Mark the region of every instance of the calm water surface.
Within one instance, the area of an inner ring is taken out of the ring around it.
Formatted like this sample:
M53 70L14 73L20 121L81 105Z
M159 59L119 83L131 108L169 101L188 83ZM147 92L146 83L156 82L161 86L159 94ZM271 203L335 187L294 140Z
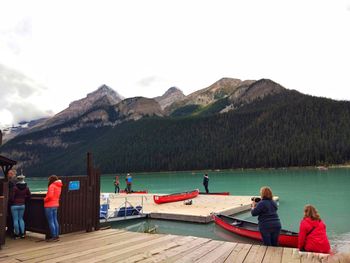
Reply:
M350 169L344 168L334 168L327 171L319 171L315 169L241 170L208 171L210 179L209 186L210 191L228 191L233 195L258 195L260 187L266 185L271 187L274 194L280 196L279 213L283 228L298 231L299 223L302 217L304 205L309 203L315 205L326 224L328 233L333 245L339 242L350 243L350 208L349 204L350 198ZM133 189L146 189L150 192L159 193L170 193L191 190L197 188L203 190L202 181L203 172L190 172L144 173L133 174ZM115 227L126 227L131 230L136 231L148 226L156 225L160 232L201 236L225 240L234 240L230 234L217 228L214 224L204 225L155 220L145 220L114 224ZM113 180L115 175L103 175L101 179L101 192L114 192ZM46 180L35 178L28 178L27 182L33 191L46 189ZM257 219L246 213L239 216L253 221ZM125 188L125 174L120 175L121 188Z

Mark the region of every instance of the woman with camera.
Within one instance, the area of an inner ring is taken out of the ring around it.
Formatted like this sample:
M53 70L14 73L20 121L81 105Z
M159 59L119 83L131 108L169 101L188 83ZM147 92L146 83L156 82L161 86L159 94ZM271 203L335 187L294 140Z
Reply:
M277 205L275 201L273 201L273 195L271 189L268 187L263 187L260 189L261 201L260 198L252 198L252 208L251 212L252 216L258 216L258 222L259 230L261 234L264 245L269 246L278 246L278 239L280 232L281 228L281 224L279 218L277 214Z

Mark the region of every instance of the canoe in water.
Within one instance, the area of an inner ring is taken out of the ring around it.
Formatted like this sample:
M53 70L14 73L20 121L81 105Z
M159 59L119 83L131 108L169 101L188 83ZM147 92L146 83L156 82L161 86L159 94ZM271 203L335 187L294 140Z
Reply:
M164 203L181 201L197 197L199 193L199 190L197 189L195 190L187 192L177 193L176 193L168 195L161 195L163 196L158 195L154 195L153 198L155 203L160 204Z
M214 220L216 224L225 229L231 232L239 235L257 240L262 241L261 235L258 229L258 224L251 222L232 217L219 214L215 214L217 215L213 215ZM279 240L279 244L280 246L296 248L298 247L298 233L282 229L280 233Z

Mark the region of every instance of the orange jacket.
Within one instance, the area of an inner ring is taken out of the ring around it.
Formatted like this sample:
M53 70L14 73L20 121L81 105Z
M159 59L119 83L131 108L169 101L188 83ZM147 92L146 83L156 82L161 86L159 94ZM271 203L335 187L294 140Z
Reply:
M59 207L59 200L60 198L62 185L63 185L61 180L58 180L54 182L48 187L48 190L45 198L44 199L44 206L45 208L54 207Z

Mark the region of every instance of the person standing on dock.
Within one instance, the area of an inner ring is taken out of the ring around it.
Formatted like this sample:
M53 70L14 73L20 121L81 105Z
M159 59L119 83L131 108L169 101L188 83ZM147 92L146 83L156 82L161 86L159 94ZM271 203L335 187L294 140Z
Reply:
M132 191L132 176L128 173L126 177L126 183L127 189L127 193L131 193Z
M119 178L118 174L115 178L114 184L115 188L115 193L119 193L120 192L120 188L119 184L120 185Z
M203 183L203 184L205 188L206 193L208 194L209 192L208 186L209 182L209 178L208 174L204 174Z
M31 194L29 189L26 184L24 180L25 176L22 174L18 176L17 177L17 182L15 186L13 188L12 192L10 196L11 210L13 220L14 232L14 239L23 238L21 239L25 238L25 223L23 219L25 208L25 202L30 198Z
M281 224L277 212L277 205L273 198L272 190L268 187L262 187L260 190L261 200L257 202L254 201L257 199L253 199L252 204L252 208L251 212L252 216L258 216L258 222L259 230L261 234L264 245L269 246L278 246L278 240L281 228Z
M59 201L61 193L62 185L62 181L58 179L59 178L55 175L51 175L48 180L48 190L46 195L44 199L44 204L45 212L48 222L49 227L51 234L51 238L46 241L59 241L59 225L57 217L57 214L59 205Z

